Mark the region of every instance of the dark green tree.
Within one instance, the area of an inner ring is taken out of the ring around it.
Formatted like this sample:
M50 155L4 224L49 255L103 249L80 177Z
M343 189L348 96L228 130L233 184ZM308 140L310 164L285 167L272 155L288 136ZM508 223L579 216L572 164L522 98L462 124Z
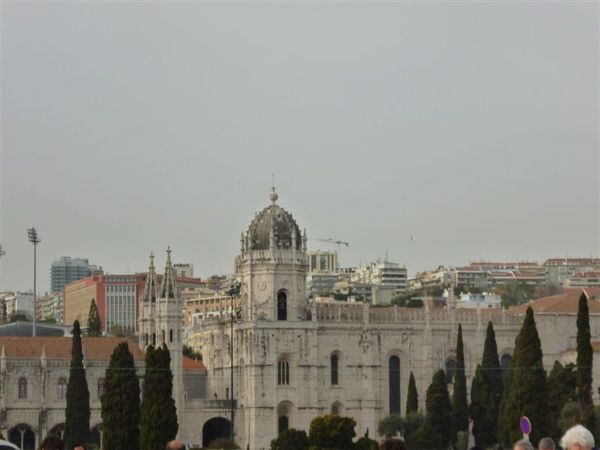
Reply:
M164 343L163 346L155 349L152 345L147 348L145 362L145 373L142 388L142 398L140 414L140 450L162 450L165 444L176 437L178 426L175 402L172 397L173 383L173 378L170 366L170 353Z
M561 412L566 404L576 400L576 387L577 383L576 378L575 366L571 363L565 367L560 362L556 361L547 379L548 394L549 426L550 431L549 435L556 440L559 440L564 430L560 427Z
M104 392L101 398L102 408L101 412L103 425L103 449L108 450L124 450L139 449L140 389L133 358L126 342L121 342L115 348L111 356L110 362L105 374Z
M65 431L64 439L66 448L71 448L78 443L83 443L87 440L90 428L90 416L89 393L86 377L85 369L83 365L83 356L80 323L76 320L73 325L72 334L72 354L66 396Z
M548 435L549 429L546 376L542 361L542 349L534 318L533 310L529 306L521 329L515 340L515 347L505 390L500 406L500 411L498 423L498 438L503 445L511 445L522 437L518 425L520 416L527 416L531 420L533 429L531 437L532 442L538 442L541 437Z
M462 325L459 323L456 348L456 365L453 390L452 405L453 440L455 443L457 433L467 431L468 429L468 406L466 382L463 339L462 332Z
M422 426L425 421L425 417L421 413L417 412L412 412L407 414L404 420L404 435L406 438L416 431Z
M398 414L392 414L381 419L378 425L378 433L386 438L390 438L404 432L405 426L404 419Z
M314 450L335 449L351 449L353 446L353 439L356 435L354 429L356 425L355 420L349 417L343 417L331 414L317 417L311 421L309 433L309 441L310 445Z
M101 324L99 315L95 299L92 299L90 306L88 317L87 326L87 334L94 337L101 336Z
M368 427L365 435L358 439L354 447L355 450L379 450L380 447L377 441L370 438L368 434Z
M442 448L446 448L451 442L453 437L452 414L452 406L448 392L446 376L443 370L439 369L433 376L432 382L427 391L426 398L426 421L436 435L440 437Z
M482 363L477 368L472 383L470 413L473 423L473 434L476 446L480 448L489 448L498 441L496 436L500 403L502 399L503 389L502 375L493 325L490 320L487 327Z
M441 444L444 440L432 427L430 423L426 420L416 431L407 436L405 441L406 445L409 449L426 449L428 450L447 449L449 444Z
M418 412L418 394L415 379L412 371L410 374L408 388L406 408L406 416L413 412Z
M591 339L589 319L588 301L586 296L583 292L579 300L577 320L577 359L576 363L577 367L577 395L580 407L581 423L596 435L595 424L596 421L592 396L593 349L591 343Z
M278 437L271 441L271 450L308 450L309 444L308 436L304 430L289 429L280 433Z

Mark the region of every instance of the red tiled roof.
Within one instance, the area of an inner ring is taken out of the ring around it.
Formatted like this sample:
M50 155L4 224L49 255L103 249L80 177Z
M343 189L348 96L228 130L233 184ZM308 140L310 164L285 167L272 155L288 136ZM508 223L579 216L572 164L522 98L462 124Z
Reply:
M204 366L202 361L195 360L186 356L183 356L183 369L186 370L201 369L205 369L205 366Z
M0 349L4 348L6 358L39 359L44 348L48 359L71 359L72 338L68 337L25 337L3 336L0 339ZM126 338L110 337L84 337L82 340L83 351L86 359L93 360L102 360L109 361L115 347L122 342L127 342L135 360L144 360L145 354L134 342Z
M528 307L532 307L535 314L576 314L578 309L578 303L582 292L585 292L589 299L588 304L590 314L600 314L600 288L573 288L565 289L564 293L541 298L519 306L511 307L509 311L516 314L524 314Z

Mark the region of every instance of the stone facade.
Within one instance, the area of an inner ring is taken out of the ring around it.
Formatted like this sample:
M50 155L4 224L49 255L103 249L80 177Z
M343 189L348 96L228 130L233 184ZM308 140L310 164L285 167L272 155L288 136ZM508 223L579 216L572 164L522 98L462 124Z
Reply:
M2 336L0 342L0 433L24 449L31 450L38 448L40 440L51 432L64 433L67 382L69 377L70 356L72 339L65 337L8 337ZM103 391L105 373L113 348L124 339L118 338L83 338L84 361L90 397L91 416L90 420L91 432L90 440L101 445L101 411L100 396ZM134 343L129 342L129 347L133 354L138 374L143 373L144 355Z
M444 308L405 308L364 304L307 300L305 289L307 271L306 232L301 235L290 214L276 204L277 194L271 194L272 204L256 215L246 234L242 234L240 255L235 260L236 272L241 281L240 304L233 327L233 364L230 357L231 327L228 315L205 319L201 330L204 361L208 371L208 394L220 398L231 395L230 376L233 365L233 397L236 401L234 429L236 439L242 448L265 449L282 428L308 429L311 421L317 414L334 413L352 416L357 422L357 435L362 435L368 430L375 437L378 421L392 412L404 412L410 371L415 374L421 407L424 408L425 393L434 372L441 367L453 371L457 328L460 322L463 328L468 385L482 356L487 322L492 321L502 362L506 367L510 361L515 339L522 322L522 312L479 308L470 309L458 308L456 300L452 295ZM548 369L565 350L573 347L576 331L574 315L569 314L538 317L538 325ZM591 314L593 337L600 336L600 315Z

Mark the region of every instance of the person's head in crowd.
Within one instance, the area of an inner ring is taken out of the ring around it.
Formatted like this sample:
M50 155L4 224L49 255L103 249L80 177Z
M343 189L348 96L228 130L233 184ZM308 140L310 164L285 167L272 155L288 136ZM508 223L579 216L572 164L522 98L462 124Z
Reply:
M407 448L404 442L400 439L394 438L389 438L391 439L387 439L380 444L380 450L407 450Z
M552 438L548 437L544 437L539 441L538 446L538 450L556 450L556 446L554 441Z
M181 442L177 440L172 440L167 443L165 447L165 450L186 450L186 449L185 445Z
M40 445L40 450L64 450L64 443L62 439L57 435L52 434L43 439Z
M535 450L532 444L527 440L523 440L516 442L513 447L513 450Z
M565 432L560 443L561 447L565 450L591 450L595 445L594 437L589 430L581 425L576 425Z

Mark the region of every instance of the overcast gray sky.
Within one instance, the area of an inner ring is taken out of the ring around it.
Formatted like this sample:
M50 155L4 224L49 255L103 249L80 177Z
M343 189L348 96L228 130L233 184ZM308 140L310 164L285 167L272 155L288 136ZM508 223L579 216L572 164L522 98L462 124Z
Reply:
M282 206L291 211L310 237L349 240L340 257L343 266L384 256L407 265L409 273L443 264L462 264L475 259L542 259L553 256L599 256L599 3L313 3L129 3L2 3L2 122L0 243L8 252L2 260L2 288L27 289L32 286L32 249L26 238L26 228L35 224L43 241L39 248L39 290L49 288L49 263L61 255L86 257L112 274L146 270L148 252L157 251L161 267L167 245L172 245L176 262L193 262L197 276L231 272L240 237L256 211L265 206L273 172Z

